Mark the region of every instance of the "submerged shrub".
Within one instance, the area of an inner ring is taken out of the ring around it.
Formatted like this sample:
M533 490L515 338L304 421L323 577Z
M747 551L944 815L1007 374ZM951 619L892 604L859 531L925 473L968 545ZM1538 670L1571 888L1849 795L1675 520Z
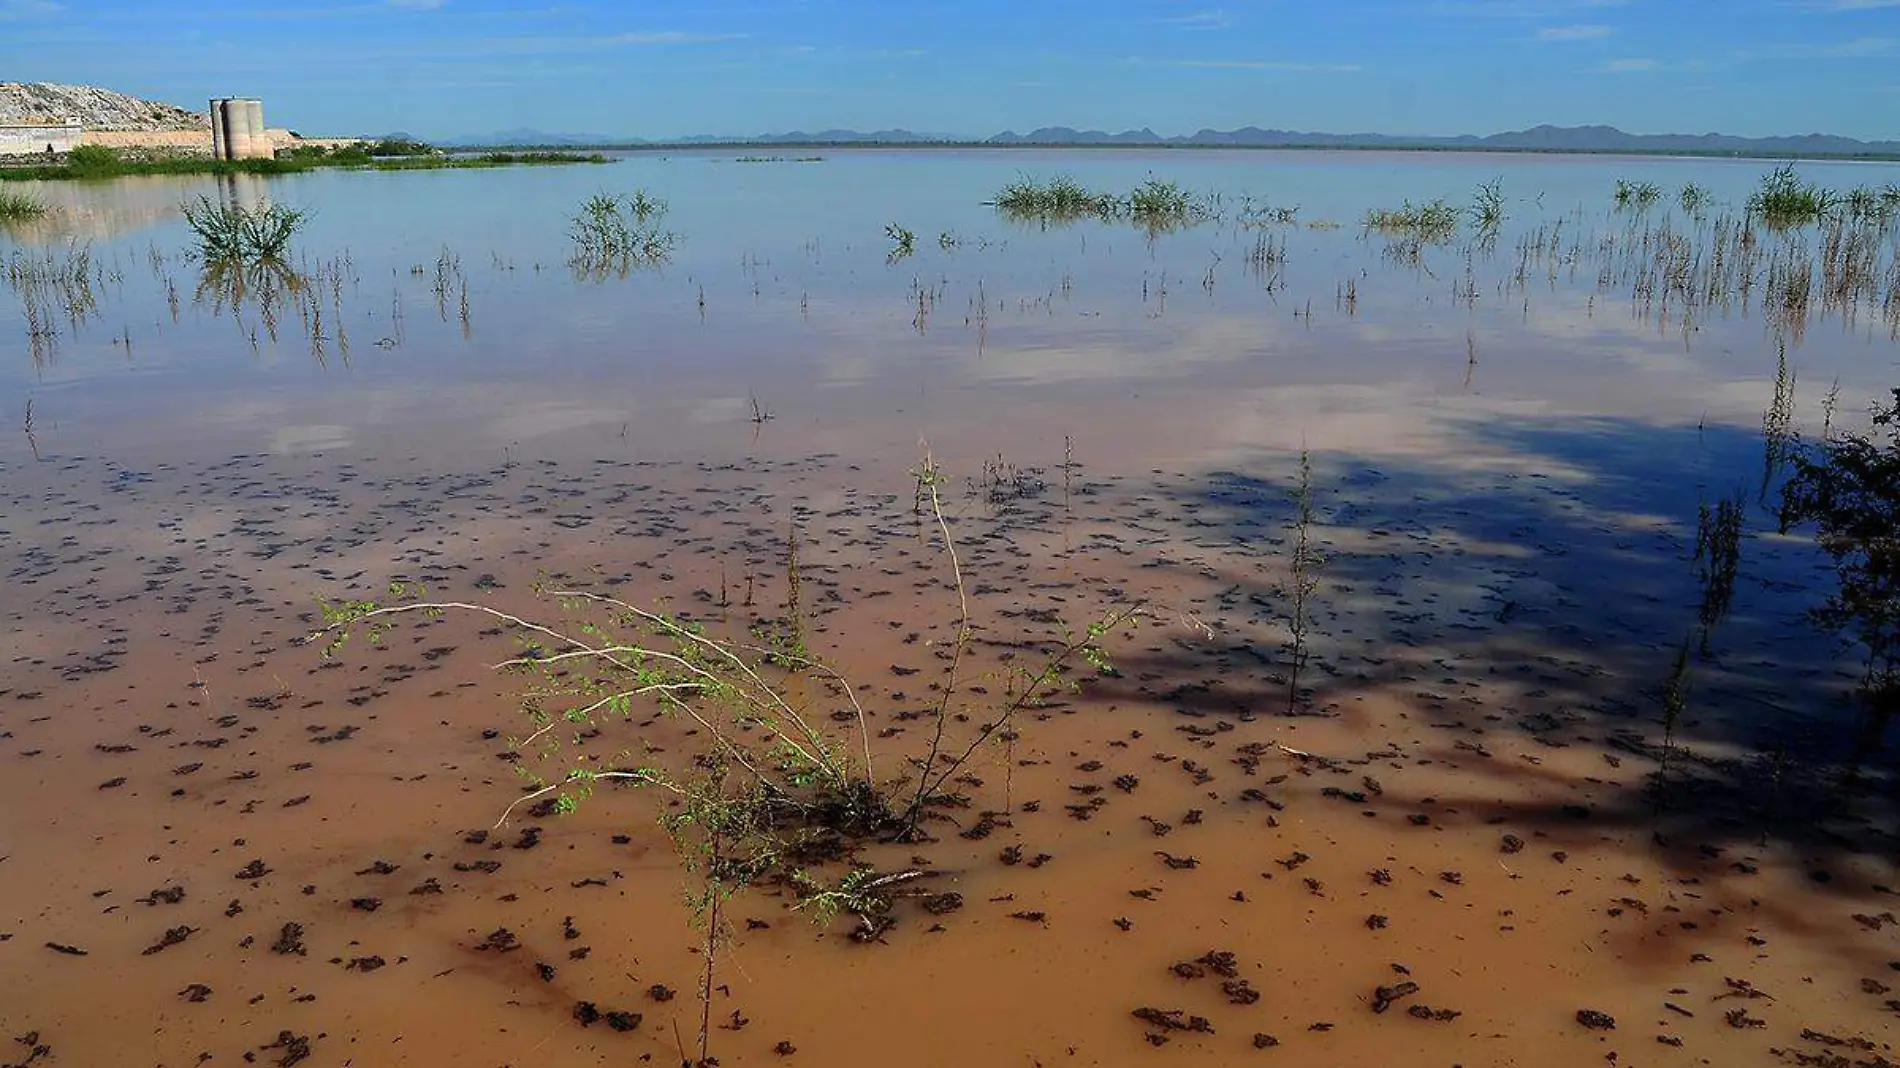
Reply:
M10 190L0 190L0 220L9 221L37 218L45 214L47 209L41 202L31 195Z
M623 277L634 269L664 264L678 238L660 225L668 209L666 203L640 190L628 196L601 193L588 198L569 222L573 249L569 262L577 274L603 279L611 274Z
M1812 183L1803 182L1791 164L1786 164L1763 176L1758 190L1747 200L1748 211L1770 226L1778 228L1805 226L1834 211L1841 199L1832 191Z
M1839 196L1839 212L1848 223L1882 225L1900 214L1900 185L1889 185L1882 190L1869 187L1857 187Z
M1365 221L1366 228L1391 235L1411 236L1430 241L1448 240L1456 231L1460 213L1445 200L1440 198L1417 206L1407 199L1398 209L1384 209L1369 211Z
M1001 213L1022 220L1049 221L1069 221L1091 216L1109 220L1120 213L1120 204L1112 194L1092 192L1071 176L1062 175L1042 183L1026 178L1019 178L1006 185L992 203Z
M1652 181L1635 182L1618 178L1612 198L1619 209L1634 210L1646 209L1657 201L1661 195L1662 189Z
M1505 201L1501 190L1502 181L1501 177L1479 185L1475 190L1473 203L1468 210L1471 219L1482 231L1495 232L1501 224L1505 215Z
M252 261L281 258L295 234L307 220L307 213L269 203L250 207L214 202L201 195L197 202L182 205L185 221L198 240L200 252L206 260Z
M1091 190L1070 176L1059 176L1042 183L1022 177L1005 186L991 203L1000 213L1016 221L1046 224L1071 222L1092 217L1105 222L1125 218L1153 233L1202 222L1214 215L1213 205L1207 198L1189 193L1177 183L1150 177L1124 198Z
M1207 199L1190 194L1176 183L1150 177L1131 193L1129 199L1129 214L1136 223L1151 231L1172 229L1203 221L1213 215L1213 206Z
M1706 187L1691 182L1684 185L1680 193L1680 203L1684 212L1693 217L1699 217L1707 203L1710 195Z

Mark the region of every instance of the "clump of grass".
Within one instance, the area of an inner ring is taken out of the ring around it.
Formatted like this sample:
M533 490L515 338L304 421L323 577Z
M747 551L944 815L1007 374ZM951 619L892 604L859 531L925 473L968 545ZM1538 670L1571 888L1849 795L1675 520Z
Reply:
M280 259L288 248L290 241L307 220L307 213L274 204L263 204L251 207L214 202L201 195L197 202L183 204L182 210L187 225L197 238L200 252L206 261L228 261L239 262Z
M509 741L529 789L510 800L497 825L525 806L541 815L570 812L600 787L617 784L651 791L656 815L675 841L682 863L705 883L695 908L707 922L710 960L723 901L753 885L795 892L796 905L823 923L841 913L856 913L864 941L882 934L895 901L890 886L932 876L923 870L824 877L823 868L876 841L921 842L923 823L946 819L941 810L970 805L971 765L999 743L1010 743L1046 702L1080 687L1083 677L1114 673L1104 649L1110 638L1139 625L1151 614L1139 602L1111 607L1085 626L1061 627L995 689L970 684L978 632L942 497L946 478L927 453L915 476L919 516L933 526L956 596L941 672L912 749L881 755L858 686L803 647L797 538L787 539L787 622L773 621L736 634L725 624L683 618L588 589L537 588L552 604L544 621L523 617L481 603L427 600L419 586L394 583L388 603L357 599L323 603L324 628L311 636L332 657L353 640L379 644L400 614L429 618L457 611L515 630L527 647L499 667L526 679L524 705L532 729ZM618 728L637 744L653 714L668 715L691 727L695 751L674 756L649 746L641 758L608 763L582 748L592 735Z
M1710 196L1709 190L1704 186L1691 182L1684 185L1679 194L1680 205L1683 211L1691 217L1699 218L1707 204Z
M1176 182L1150 177L1125 197L1092 191L1071 177L1061 175L1044 183L1021 177L1008 185L990 202L999 212L1012 219L1045 224L1071 222L1090 217L1105 221L1127 218L1152 233L1192 225L1214 216L1214 204L1208 199L1188 192Z
M1757 190L1750 197L1747 203L1748 212L1775 229L1805 226L1832 212L1839 206L1840 198L1832 191L1813 183L1803 182L1791 164L1785 164L1763 177Z
M1479 185L1474 193L1473 203L1467 210L1472 221L1484 232L1493 233L1498 229L1505 217L1505 208L1500 177Z
M887 262L893 263L908 257L914 253L916 236L913 231L897 223L889 223L885 229L885 235L893 244L887 256Z
M570 236L574 246L569 262L577 273L602 279L609 275L624 277L633 269L664 264L677 241L677 235L663 229L661 224L668 210L667 203L639 190L627 197L603 193L589 197L570 221Z
M1840 214L1848 222L1860 225L1883 225L1900 214L1900 185L1890 184L1882 189L1867 187L1857 187L1841 195L1839 199Z
M1613 198L1615 204L1619 209L1630 210L1643 210L1654 204L1661 196L1662 190L1657 184L1647 181L1635 182L1619 178L1616 182Z
M1041 183L1026 177L1020 177L1006 185L991 203L1003 214L1020 219L1052 221L1066 221L1087 217L1111 218L1119 213L1120 205L1114 196L1089 190L1073 177L1062 175Z
M1296 205L1290 206L1255 203L1250 197L1243 201L1239 215L1239 224L1244 227L1255 227L1271 225L1292 225L1296 223L1300 208Z
M7 190L0 190L0 221L17 221L38 218L44 215L48 209L38 199L28 194Z
M1408 199L1397 209L1377 209L1368 212L1365 221L1366 228L1390 235L1417 237L1429 241L1447 240L1455 233L1460 213L1442 198L1422 204L1415 204Z
M1205 215L1208 211L1204 202L1188 193L1175 182L1149 177L1129 195L1128 205L1130 216L1140 222L1184 222L1193 217Z
M983 460L981 479L971 479L968 489L970 497L982 496L991 506L1000 506L1015 501L1028 500L1040 497L1047 487L1043 469L1034 467L1022 467L1008 461L999 453L995 458Z

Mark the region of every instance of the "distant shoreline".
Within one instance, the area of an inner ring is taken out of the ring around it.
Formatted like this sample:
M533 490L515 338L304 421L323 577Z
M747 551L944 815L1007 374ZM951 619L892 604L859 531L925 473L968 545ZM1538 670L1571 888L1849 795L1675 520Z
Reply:
M446 146L444 150L458 153L504 150L545 150L641 153L703 151L764 151L814 149L841 150L1047 150L1221 152L1242 151L1280 152L1284 151L1358 153L1379 152L1576 156L1618 156L1779 162L1900 162L1900 152L1828 153L1773 153L1730 150L1468 146L1428 145L1253 144L979 141L830 141L817 139L792 141L570 142L511 142Z

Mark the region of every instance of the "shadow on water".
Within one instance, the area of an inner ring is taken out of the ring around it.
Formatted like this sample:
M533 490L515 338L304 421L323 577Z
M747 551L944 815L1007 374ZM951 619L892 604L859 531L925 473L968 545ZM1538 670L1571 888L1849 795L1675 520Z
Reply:
M1900 805L1892 740L1866 729L1855 692L1861 656L1815 628L1806 614L1834 589L1834 572L1806 533L1782 535L1759 494L1764 437L1740 427L1659 427L1616 418L1558 422L1506 421L1469 427L1470 457L1375 463L1349 454L1313 454L1319 544L1326 559L1300 698L1289 703L1286 610L1299 458L1277 453L1252 465L1164 483L1158 494L1226 586L1208 612L1230 622L1210 682L1141 695L1188 717L1321 716L1364 727L1369 748L1387 744L1359 709L1368 697L1396 703L1436 738L1410 754L1457 768L1470 787L1461 797L1409 798L1388 787L1383 803L1439 805L1579 844L1620 832L1650 839L1663 861L1684 874L1731 867L1749 873L1737 854L1778 844L1827 881L1826 865L1856 857L1900 858ZM1120 657L1117 665L1129 679L1209 678L1208 661L1185 649ZM1697 515L1743 501L1728 591ZM1556 771L1557 758L1491 756L1489 739L1508 739L1513 750L1600 752L1602 777Z

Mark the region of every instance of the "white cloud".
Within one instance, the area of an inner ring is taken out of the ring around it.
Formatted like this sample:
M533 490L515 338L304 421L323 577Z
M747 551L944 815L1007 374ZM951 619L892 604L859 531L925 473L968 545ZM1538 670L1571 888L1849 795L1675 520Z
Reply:
M1594 70L1598 73L1609 73L1613 74L1651 72L1662 70L1664 65L1655 59L1631 57L1611 60Z
M1612 27L1601 25L1582 24L1565 26L1549 27L1538 30L1535 36L1539 41L1571 41L1599 39L1609 37L1614 31Z
M1768 49L1747 50L1736 53L1736 58L1743 60L1778 59L1782 60L1857 59L1900 56L1900 37L1878 36L1867 36L1830 44L1800 45Z
M705 34L674 31L641 32L610 35L598 39L613 44L633 44L637 45L710 43L737 39L744 35L728 34Z
M1359 71L1364 68L1354 64L1328 64L1297 61L1204 59L1155 60L1131 56L1132 63L1155 64L1193 69L1346 73Z
M1224 10L1215 9L1188 13L1163 18L1158 21L1165 24L1202 29L1222 28L1230 25L1230 18Z
M444 50L459 55L518 56L556 55L608 51L624 47L681 46L725 42L743 39L745 34L709 34L678 31L645 31L587 36L533 36L486 38L445 45Z
M1871 36L1859 38L1833 46L1821 46L1814 53L1821 58L1858 58L1900 55L1900 37L1882 37Z
M0 22L20 20L54 15L64 10L64 5L53 0L0 0Z
M1440 0L1425 7L1428 12L1442 15L1529 19L1544 19L1557 18L1582 12L1625 6L1630 0Z

